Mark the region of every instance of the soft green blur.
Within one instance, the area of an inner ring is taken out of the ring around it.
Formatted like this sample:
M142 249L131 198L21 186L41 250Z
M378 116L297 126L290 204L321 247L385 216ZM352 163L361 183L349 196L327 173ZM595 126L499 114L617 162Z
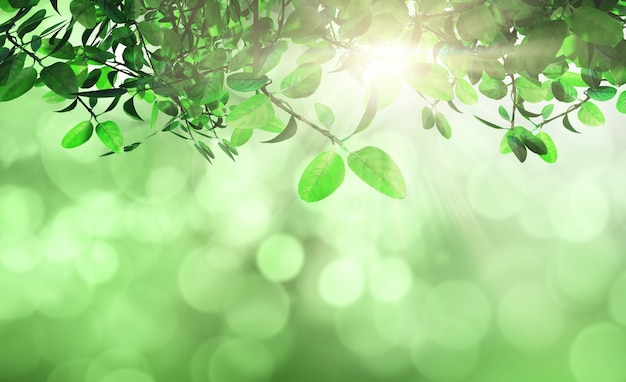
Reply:
M316 154L330 147L327 140L302 126L293 140L273 145L259 143L272 135L258 131L234 163L223 154L210 167L189 144L171 135L159 135L129 154L99 158L105 147L94 138L85 146L69 150L60 147L61 138L74 125L89 116L83 111L67 114L53 113L60 105L43 104L39 88L18 101L0 105L0 380L38 382L181 382L318 381L618 382L626 380L626 272L624 261L626 194L626 152L620 148L626 139L623 117L609 116L607 125L575 135L557 126L549 128L559 150L559 161L551 166L533 156L524 164L496 152L502 134L479 125L467 114L448 113L453 132L450 142L419 126L420 99L405 88L400 101L381 112L370 129L348 141L352 150L375 143L395 159L407 179L408 197L397 201L373 191L351 173L336 193L319 203L307 204L296 198L299 174ZM323 102L335 109L337 129L347 134L357 124L364 107L358 83L337 74L313 97L293 104L314 120L314 102ZM114 118L123 129L128 143L149 134L146 126L117 113ZM487 103L482 107L497 120L497 106Z

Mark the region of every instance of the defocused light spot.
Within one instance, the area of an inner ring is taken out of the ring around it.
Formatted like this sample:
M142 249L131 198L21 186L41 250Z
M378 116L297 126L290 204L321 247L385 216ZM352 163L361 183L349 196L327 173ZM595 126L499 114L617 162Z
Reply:
M412 347L411 352L412 357L415 368L422 374L428 378L437 381L458 381L465 380L475 370L479 355L479 349L477 345L463 349L449 349L430 342L425 343L418 339Z
M125 348L109 348L98 355L93 359L87 370L85 382L101 382L103 378L115 371L129 369L140 371L148 375L152 375L152 371L148 361L136 351Z
M373 264L369 273L369 284L372 295L379 300L384 301L396 301L404 297L410 289L412 282L412 272L405 260L399 257L388 257L378 260Z
M391 349L393 345L388 341L381 337L377 330L376 323L369 307L369 301L363 301L365 303L355 304L345 309L338 311L335 317L335 327L337 334L343 345L355 353L359 355L368 357L380 355Z
M268 279L272 281L280 282L289 280L295 277L300 271L303 265L304 259L304 251L299 241L292 236L285 234L276 234L269 237L262 242L257 252L256 259L257 264L262 274Z
M272 356L264 345L256 341L240 339L236 339L227 341L220 345L215 352L210 362L209 371L209 377L211 382L258 382L269 381L274 367Z
M558 300L569 308L580 310L596 308L606 300L612 283L622 264L622 256L613 242L608 239L600 242L595 242L582 246L578 245L566 248L556 255L548 270L548 284Z
M391 343L409 347L416 333L424 333L424 323L420 316L424 306L424 302L429 293L431 287L422 280L416 279L412 284L411 289L407 295L399 301L389 302L381 302L374 304L372 308L378 332L384 338Z
M126 232L136 239L153 243L160 243L177 238L185 227L182 212L177 209L165 208L160 208L147 204L135 204L126 207L123 213Z
M612 159L610 167L608 171L608 182L609 190L613 198L613 202L626 209L626 198L623 197L626 195L626 178L623 174L626 167L626 152L622 152L617 155L617 157Z
M74 264L78 272L83 279L90 284L98 284L106 282L113 278L119 267L119 261L117 252L115 248L106 242L102 241L97 241L92 244L90 248L80 254L75 260Z
M60 364L54 368L48 376L46 382L84 382L86 373L90 362L86 359L74 359L67 362Z
M321 296L324 301L331 305L339 307L347 306L355 302L362 295L364 287L365 279L361 264L354 260L350 259L338 259L329 263L322 271L319 281L319 291Z
M0 264L10 271L15 272L26 272L36 267L40 260L42 254L39 247L40 243L39 237L30 233L16 234L0 237Z
M613 324L607 323L599 323L591 326L580 332L572 344L569 359L571 368L574 375L579 382L620 382L626 380L626 365L623 360L626 359L626 334L623 329Z
M42 223L45 212L45 208L43 200L40 195L29 188L13 186L4 186L0 188L0 225L4 235L36 231Z
M178 274L178 284L182 295L186 302L194 308L200 311L208 313L216 313L227 309L234 305L241 297L245 286L243 277L239 272L238 268L228 270L222 269L218 269L210 263L204 253L199 251L188 254L183 261Z
M545 348L553 344L558 338L563 328L564 316L556 305L556 301L552 300L546 288L541 284L534 282L528 282L516 286L506 294L500 303L498 311L498 322L503 335L513 346L526 351L534 351Z
M467 193L470 206L478 213L488 218L495 219L503 219L518 213L523 205L526 196L527 188L527 183L524 175L518 167L504 161L499 161L495 163L486 163L476 166L474 170L470 172L467 187Z
M577 242L588 241L598 236L605 228L609 218L610 210L607 196L603 190L586 178L581 178L576 183L564 185L552 192L552 198L549 204L549 217L554 230L558 237L568 241Z
M242 281L243 289L240 297L224 315L225 320L231 330L241 336L259 339L264 339L269 338L277 334L283 327L287 321L289 310L289 301L287 295L280 285L274 284L257 276L246 276Z
M107 324L115 342L128 347L142 351L154 351L162 347L173 335L177 326L177 317L172 305L167 297L153 289L143 288L127 291L109 306L106 315Z
M463 281L448 281L434 287L427 296L423 308L423 318L429 338L439 345L451 349L462 349L469 348L477 344L487 333L491 317L491 306L489 301L481 290L471 283Z
M609 306L609 311L613 319L623 326L626 326L626 272L622 272L615 280L610 291L608 304Z
M82 279L72 267L68 267L64 264L49 262L41 262L37 269L37 274L32 276L33 280L32 285L28 286L32 288L32 294L36 300L39 312L47 317L56 318L60 318L71 317L79 314L87 308L93 297L94 292L93 288Z
M189 158L191 150L176 150L171 147L164 147L163 141L155 140L149 143L153 146L149 149L141 148L127 155L115 156L110 158L108 162L110 172L115 182L125 194L138 201L149 203L161 203L169 200L181 192L186 185L189 174L190 164ZM156 151L160 145L162 151Z
M552 178L545 179L536 179L530 184L529 188L528 196L525 201L523 208L519 214L519 221L524 230L536 237L543 238L553 238L555 234L555 229L548 217L547 210L548 212L552 201L550 197L546 197L546 190L551 190L558 189L561 183Z
M32 331L32 336L38 352L42 358L51 364L59 364L80 357L90 357L95 355L100 349L106 334L99 315L88 311L84 314L69 318L57 319L40 319L34 323ZM80 332L80 336L74 335Z
M112 372L103 377L100 381L103 382L153 382L153 378L146 374L140 371L132 369L120 369Z
M50 261L61 263L71 261L81 253L86 250L90 243L91 239L84 234L81 230L76 228L82 224L82 213L77 207L68 207L59 211L51 222L46 228L43 233L43 240L41 249L45 258Z

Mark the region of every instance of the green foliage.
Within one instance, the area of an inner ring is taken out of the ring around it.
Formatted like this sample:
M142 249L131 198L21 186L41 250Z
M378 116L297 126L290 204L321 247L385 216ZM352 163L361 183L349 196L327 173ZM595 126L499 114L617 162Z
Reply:
M463 108L479 104L482 97L499 100L498 114L505 122L494 122L494 117L477 107L476 124L504 131L499 151L512 152L519 161L526 161L529 151L550 164L557 160L557 149L546 129L560 126L577 133L571 122L572 115L584 126L599 126L605 123L604 113L597 104L615 100L616 111L626 114L626 92L620 89L626 82L625 1L553 0L404 1L346 0L254 0L247 2L219 0L70 0L69 9L59 8L56 0L49 1L56 13L49 13L35 0L2 0L0 4L4 13L0 27L0 103L18 98L36 86L44 86L51 91L44 96L45 101L66 102L58 112L86 110L91 118L76 125L61 139L63 148L78 147L90 139L94 130L103 145L115 154L135 150L141 141L124 147L124 127L102 117L118 107L131 119L143 122L141 103L152 104L144 139L162 133L187 140L209 163L216 159L215 147L232 159L251 142L277 143L296 138L297 127L314 129L333 146L316 157L304 172L297 190L304 201L317 201L331 194L343 181L344 165L340 153L345 151L350 169L370 186L393 198L405 197L406 191L400 171L389 155L371 145L353 152L347 142L375 123L379 111L391 105L405 87L418 94L416 122L426 129L436 128L443 137L451 140L453 127L446 116L446 111L465 112ZM297 109L290 100L314 97L323 81L332 81L333 72L346 72L362 83L365 105L349 100L362 117L355 123L337 112L332 101L317 99ZM271 139L257 139L256 129L276 134ZM368 78L362 74L381 65L388 68ZM273 70L280 64L286 69L282 75Z

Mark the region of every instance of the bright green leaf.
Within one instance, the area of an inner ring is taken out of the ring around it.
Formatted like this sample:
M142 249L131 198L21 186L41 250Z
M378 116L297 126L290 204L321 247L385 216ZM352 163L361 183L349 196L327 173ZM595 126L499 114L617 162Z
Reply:
M546 154L540 155L543 160L549 163L555 163L558 156L556 147L552 139L547 133L543 132L539 132L536 136L545 144L547 150Z
M323 104L319 103L315 103L314 108L315 106L315 111L319 120L322 125L328 129L332 127L335 121L335 116L332 110L327 106Z
M317 89L321 83L322 71L321 66L314 64L302 64L284 78L281 83L281 92L286 96L292 98L304 98L313 94Z
M609 86L600 86L595 89L589 89L586 94L592 99L598 101L606 101L611 99L615 96L617 92L616 88Z
M274 116L274 111L270 97L264 94L257 94L246 100L233 109L227 118L227 123L234 128L251 129L262 127L271 121Z
M626 114L626 91L622 91L620 94L616 103L616 107L619 112L622 113Z
M444 114L443 113L437 112L435 115L435 124L439 132L444 138L449 139L451 138L451 127Z
M265 75L258 77L252 73L242 72L240 73L234 73L227 77L226 82L229 87L235 91L246 92L256 91L269 83L269 78Z
M348 165L355 174L362 180L378 191L393 198L400 199L406 197L406 187L404 179L398 167L390 156L380 149L372 146L367 146L355 152L350 153L347 160Z
M345 167L343 159L333 149L319 154L312 161L305 169L298 183L298 193L300 198L306 202L315 202L324 199L333 193L343 182L345 175Z
M460 77L455 83L455 93L458 99L463 103L467 105L475 105L478 101L478 97L473 87L470 83Z
M9 77L8 81L4 85L0 86L0 102L10 101L21 96L32 89L37 79L37 72L33 67L22 69L17 75Z
M99 123L96 127L96 133L100 140L111 150L116 153L121 153L124 147L124 142L123 137L121 131L119 127L115 122L111 121L104 121L106 122Z
M601 110L594 104L590 102L585 102L580 108L577 114L578 118L580 122L588 126L594 127L603 125L605 123L605 119L603 114Z
M422 110L421 116L422 120L422 127L425 129L430 129L435 126L435 118L434 114L430 108L426 107L425 106Z
M251 129L234 129L231 135L231 139L230 140L232 144L236 147L242 146L243 145L249 141L253 134L253 130Z
M78 124L71 129L63 138L61 143L62 147L67 148L73 148L79 146L88 141L91 137L94 129L93 124L89 121L83 121Z

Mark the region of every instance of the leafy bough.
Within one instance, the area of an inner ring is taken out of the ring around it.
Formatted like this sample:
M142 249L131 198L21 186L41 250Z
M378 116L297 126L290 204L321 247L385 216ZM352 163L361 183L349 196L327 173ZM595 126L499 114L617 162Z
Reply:
M16 99L35 87L44 86L50 90L43 97L46 102L66 104L58 112L87 111L88 119L79 122L62 137L61 146L68 148L81 146L95 135L110 151L105 156L134 150L155 134L166 133L189 142L210 163L216 158L216 147L232 160L260 129L275 135L263 143L281 143L296 136L299 124L315 130L331 144L308 164L298 183L299 198L310 203L328 197L342 184L347 167L368 185L393 198L405 198L406 186L399 168L388 154L371 144L352 151L347 141L369 127L380 110L395 101L403 85L413 88L422 101L421 124L424 129L434 129L447 140L454 134L447 115L479 103L482 96L500 103L498 113L502 120L495 121L493 116L475 115L477 123L503 132L499 150L525 162L530 151L551 164L557 160L557 148L546 128L560 121L564 128L578 133L571 120L593 127L605 124L605 117L598 103L615 101L617 112L626 113L626 92L619 90L626 81L626 43L624 33L625 0L474 0L417 0L252 0L248 3L231 0L73 0L61 10L56 0L41 5L39 0L0 0L3 17L0 26L0 102ZM311 121L293 107L289 100L310 98L329 74L329 65L354 77L365 86L365 110L358 124L340 138L335 131L337 123L333 109L319 102L312 105L318 121ZM147 122L146 138L128 145L121 127L105 115L120 107L130 118ZM284 77L274 71L287 51L305 48ZM387 68L369 79L362 76L375 62ZM139 114L137 104L141 102L152 105L149 119ZM230 98L235 94L244 98L236 105ZM159 116L168 116L164 124Z

